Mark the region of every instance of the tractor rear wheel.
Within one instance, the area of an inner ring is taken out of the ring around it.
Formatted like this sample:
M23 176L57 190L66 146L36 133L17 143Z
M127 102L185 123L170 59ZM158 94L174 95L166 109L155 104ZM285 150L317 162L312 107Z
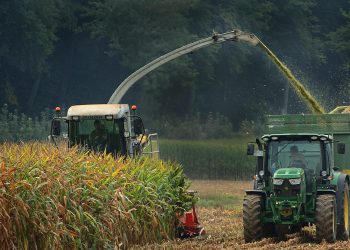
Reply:
M337 234L338 239L346 241L349 240L349 184L346 182L345 181L344 188L341 200L341 204L337 204L340 206L341 206L341 211L339 215L337 216L340 216L340 225L338 225Z
M260 240L263 236L263 224L261 220L262 213L263 203L262 197L259 195L251 194L244 196L243 207L243 218L244 236L245 242L248 243L253 241Z
M324 239L329 243L334 243L336 240L337 225L336 208L336 200L334 195L327 194L317 196L316 203L316 239L320 241Z

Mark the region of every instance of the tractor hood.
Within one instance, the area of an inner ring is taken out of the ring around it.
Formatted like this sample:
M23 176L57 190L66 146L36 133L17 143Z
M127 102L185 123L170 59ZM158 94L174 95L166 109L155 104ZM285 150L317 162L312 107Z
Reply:
M301 168L280 168L282 169L278 169L274 174L273 178L278 179L284 179L299 178L304 174L304 170Z

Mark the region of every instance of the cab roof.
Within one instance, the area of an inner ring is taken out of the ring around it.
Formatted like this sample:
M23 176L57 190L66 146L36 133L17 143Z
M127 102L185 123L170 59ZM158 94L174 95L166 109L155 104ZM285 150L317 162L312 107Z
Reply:
M114 119L118 119L124 117L126 113L129 113L129 105L125 104L89 104L87 105L77 105L71 106L68 110L67 115L67 119L73 119L73 117L82 117L88 119L93 119L102 118L106 116L112 115Z
M293 134L287 133L282 133L280 134L266 134L261 137L263 141L274 140L289 140L287 139L294 140L302 140L306 138L310 138L312 140L316 140L329 141L333 140L333 136L332 135L313 133L297 133Z

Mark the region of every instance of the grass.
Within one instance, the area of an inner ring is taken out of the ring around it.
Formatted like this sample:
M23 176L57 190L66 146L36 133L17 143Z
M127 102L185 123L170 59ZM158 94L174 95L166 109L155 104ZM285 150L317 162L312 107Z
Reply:
M199 200L197 204L199 207L212 208L232 209L239 207L241 204L241 198L233 195L201 195Z
M116 160L110 155L86 153L81 152L77 149L56 148L49 144L40 143L16 144L5 143L0 145L0 243L1 249L103 249L126 248L134 244L142 244L173 238L175 234L176 213L180 213L190 208L192 201L184 192L189 187L189 182L182 173L182 168L178 165L145 158L134 160L120 158Z
M238 181L216 180L193 180L192 182L191 189L198 191L197 196L199 197L198 206L201 207L210 208L233 209L237 209L241 208L242 204L243 197L246 189L250 189L252 184L250 181ZM236 185L239 183L241 185Z
M238 137L234 139L220 140L188 141L186 140L160 140L160 146L161 158L178 162L184 166L184 171L190 178L197 179L228 179L235 180L250 179L254 172L256 157L250 157L246 155L246 143L252 140L247 137Z

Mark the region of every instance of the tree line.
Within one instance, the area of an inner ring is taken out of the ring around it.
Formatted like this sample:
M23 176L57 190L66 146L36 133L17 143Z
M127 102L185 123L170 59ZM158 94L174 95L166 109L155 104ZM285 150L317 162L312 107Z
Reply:
M131 73L148 62L163 54L186 44L211 35L213 31L222 33L236 28L256 34L266 45L278 55L329 111L335 106L349 103L349 90L350 46L348 42L350 35L350 1L304 0L234 0L181 0L24 0L12 0L0 2L0 104L6 103L11 111L16 109L31 116L38 116L42 110L60 105L66 108L73 104L105 103L119 83ZM245 44L227 43L223 45L204 49L176 60L151 73L127 94L124 102L138 104L140 113L146 118L146 122L151 126L165 130L164 124L185 126L191 118L199 123L205 123L211 113L219 113L235 131L249 124L258 124L264 114L309 112L305 106L289 88L285 78L259 49Z

